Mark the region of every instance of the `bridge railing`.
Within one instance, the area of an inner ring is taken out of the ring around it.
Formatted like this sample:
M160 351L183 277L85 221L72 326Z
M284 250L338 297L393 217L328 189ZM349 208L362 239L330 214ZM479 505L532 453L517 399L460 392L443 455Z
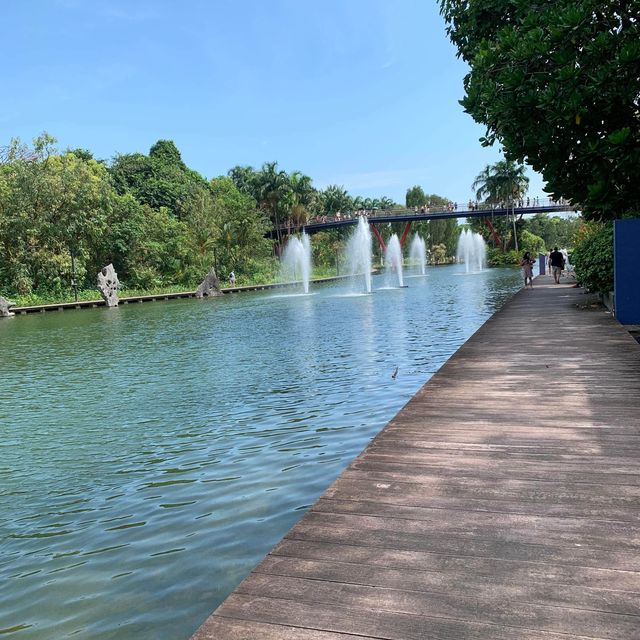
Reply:
M343 213L339 212L333 215L314 216L305 223L296 223L292 221L288 221L280 225L280 230L294 230L303 226L312 225L332 224L349 221L364 216L370 219L380 219L403 216L410 216L414 214L424 219L424 215L451 213L459 211L462 218L464 213L471 213L477 211L497 211L504 212L512 210L519 213L526 213L529 208L535 212L547 208L556 210L560 207L577 208L566 200L555 200L551 198L541 198L537 197L520 199L511 203L492 203L472 201L462 204L454 202L443 205L433 206L427 205L411 208L399 207L384 209L362 209Z

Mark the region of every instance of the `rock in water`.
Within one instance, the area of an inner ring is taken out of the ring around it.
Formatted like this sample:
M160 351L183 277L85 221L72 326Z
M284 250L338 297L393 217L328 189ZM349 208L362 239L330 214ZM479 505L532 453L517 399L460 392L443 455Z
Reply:
M112 264L109 264L100 271L97 276L97 287L106 303L107 306L114 307L118 305L119 300L118 291L119 283L117 275Z
M213 267L211 269L203 281L198 287L195 294L195 298L210 297L223 295L220 289L219 280Z
M1 296L0 297L0 317L7 317L14 316L14 313L10 311L10 307L15 306L15 303Z

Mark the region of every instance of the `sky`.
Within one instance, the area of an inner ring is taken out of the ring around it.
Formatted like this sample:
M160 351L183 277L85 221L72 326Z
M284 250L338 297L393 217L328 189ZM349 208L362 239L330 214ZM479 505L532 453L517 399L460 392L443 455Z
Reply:
M0 10L3 26L0 55L3 62L0 86L0 147L15 137L28 142L45 130L58 140L58 149L81 147L106 160L123 153L145 152L159 139L174 140L186 164L208 178L226 174L235 165L261 166L266 161L277 161L280 169L308 174L318 189L334 183L361 197L387 196L403 204L407 189L415 185L461 203L473 196L471 184L484 167L501 159L500 148L482 148L478 140L486 131L459 106L467 68L449 41L435 0L7 0ZM528 169L530 196L543 195L542 177Z

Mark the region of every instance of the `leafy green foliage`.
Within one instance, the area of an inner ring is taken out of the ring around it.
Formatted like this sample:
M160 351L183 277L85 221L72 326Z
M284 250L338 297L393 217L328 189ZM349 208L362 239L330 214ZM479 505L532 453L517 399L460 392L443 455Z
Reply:
M71 295L71 279L74 274L80 288L89 288L95 298L95 275L102 266L112 261L125 288L148 289L178 287L182 289L194 288L214 264L223 273L235 269L240 283L247 278L247 273L275 273L271 244L264 236L270 224L252 198L240 192L229 178L220 178L209 183L186 167L172 141L160 141L153 146L148 157L137 154L117 157L111 170L83 150L58 153L50 136L43 134L30 147L15 139L3 150L0 170L0 291L22 299L66 299Z
M427 198L421 186L415 186L409 189L408 189L406 193L405 204L407 208L420 207L427 202Z
M542 212L524 221L524 229L542 238L547 249L557 246L565 248L573 248L576 235L583 224L582 219L577 217L564 218L557 216L550 216Z
M72 256L76 262L76 274L83 278L93 248L105 229L110 205L109 194L110 189L106 167L93 159L83 160L70 151L59 156L52 145L56 142L46 134L34 140L34 147L28 155L19 155L16 160L0 165L0 253L4 258L0 266L0 281L10 283L9 292L26 294L45 285L60 291L70 279Z
M440 0L441 11L448 24L448 34L471 69L465 80L465 96L461 103L474 119L488 128L482 142L486 146L499 141L510 159L524 161L542 174L554 198L563 197L581 206L587 218L612 219L640 207L640 114L638 100L640 93L640 24L637 3L614 0L544 0L536 3L508 0Z
M264 237L269 227L269 221L261 210L256 209L255 202L251 197L239 191L232 180L227 177L220 177L211 181L211 189L214 199L215 212L220 236L214 247L216 252L215 261L216 268L222 275L232 270L239 272L239 275L253 272L261 261L266 260L271 253L271 243Z
M520 235L520 248L523 252L527 251L534 257L541 253L546 253L546 248L544 240L539 236L536 235L525 229Z
M460 230L457 219L453 218L437 220L428 221L428 226L427 247L431 253L437 245L445 248L446 257L450 257L455 256Z
M487 264L492 267L509 266L517 266L522 259L523 251L509 250L511 251L503 251L499 248L489 248L487 252Z
M525 174L525 167L509 160L503 160L491 165L487 165L483 171L477 176L471 188L476 190L476 197L478 201L484 201L490 204L501 204L505 206L509 206L520 198L526 193L529 181Z
M175 217L181 217L184 213L183 209L194 188L206 188L206 180L196 172L187 168L182 160L179 152L172 141L160 140L152 146L148 156L138 153L117 155L110 169L114 185L119 194L130 193L142 204L146 204L155 209L166 207Z
M570 260L574 266L577 279L580 285L593 292L606 293L613 289L614 264L613 251L613 225L609 223L597 223L593 222L583 226Z

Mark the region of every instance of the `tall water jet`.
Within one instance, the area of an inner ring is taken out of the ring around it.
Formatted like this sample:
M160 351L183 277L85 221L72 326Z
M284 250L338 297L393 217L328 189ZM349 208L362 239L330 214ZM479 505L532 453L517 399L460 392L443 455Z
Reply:
M484 239L480 234L471 232L470 230L464 229L460 235L458 241L456 256L458 262L464 262L466 274L472 271L480 271L486 267L486 245Z
M397 234L393 234L388 242L385 254L386 276L387 282L400 287L404 287L403 278L403 262L402 249Z
M416 233L413 238L410 248L410 264L416 268L419 275L425 275L426 253L426 247L424 239L420 235Z
M362 275L364 278L364 289L366 293L371 293L372 248L371 232L366 217L360 217L355 231L349 238L346 249L346 255L350 270L350 275L354 277Z
M303 232L301 237L293 236L288 241L283 254L282 260L283 274L285 278L289 277L302 282L303 288L305 294L309 292L309 283L311 272L311 249L309 236Z

